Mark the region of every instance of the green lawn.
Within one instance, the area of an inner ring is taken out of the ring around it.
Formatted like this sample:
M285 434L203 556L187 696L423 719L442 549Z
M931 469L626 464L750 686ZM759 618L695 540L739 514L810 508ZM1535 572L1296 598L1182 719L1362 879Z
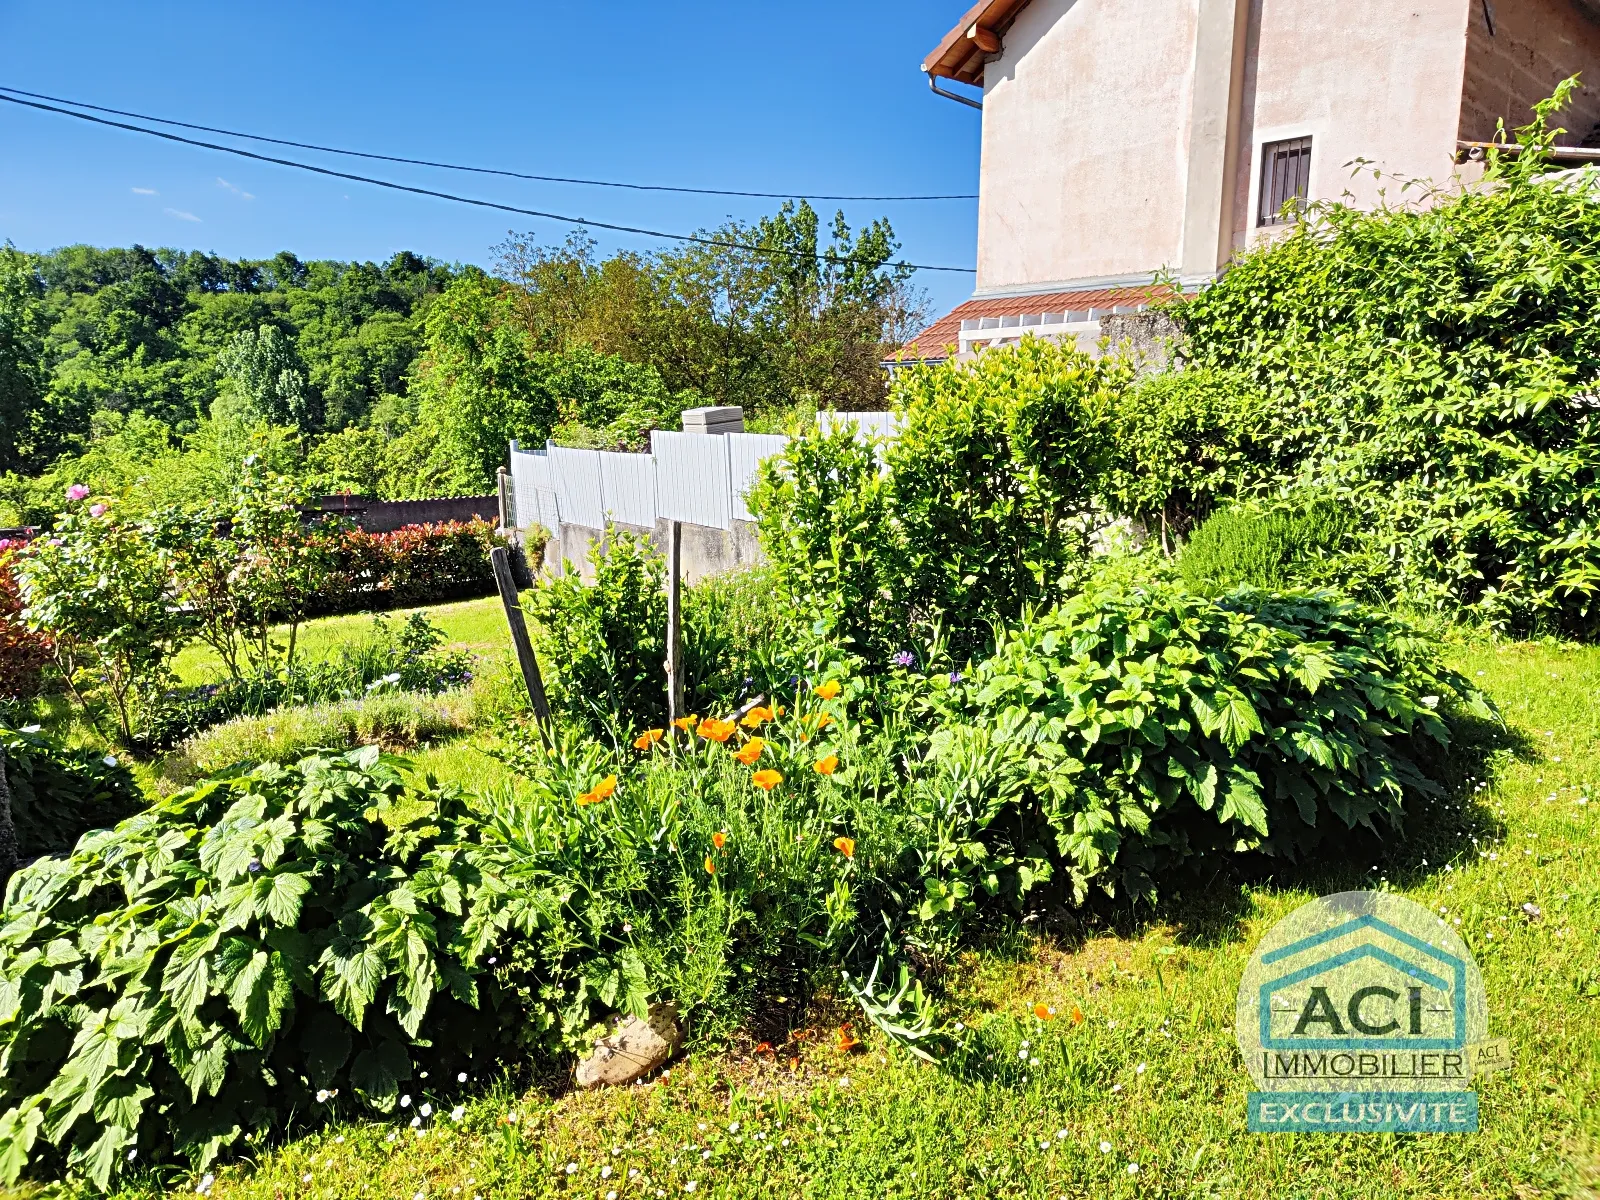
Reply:
M1593 1194L1600 1172L1600 649L1521 644L1472 647L1455 657L1499 701L1513 732L1461 757L1490 779L1429 810L1417 837L1377 863L1321 864L1261 885L1206 888L1170 897L1151 919L995 946L965 962L952 991L964 1019L998 1041L993 1077L958 1079L890 1050L870 1035L848 1055L836 1046L836 1026L851 1014L822 1007L761 1028L775 1053L754 1053L754 1036L729 1049L700 1049L650 1085L589 1095L501 1080L417 1080L399 1120L344 1122L217 1173L212 1196L255 1198L611 1196L1006 1197L1514 1197ZM1245 1129L1246 1077L1233 1040L1233 997L1252 946L1270 923L1313 895L1352 886L1390 886L1455 920L1484 969L1492 1035L1511 1039L1515 1069L1480 1081L1481 1135L1250 1135ZM1029 1011L1039 1000L1086 1018L1040 1023ZM172 1182L192 1196L195 1179Z
M474 650L499 649L509 644L504 615L497 597L428 606L415 610L400 610L387 614L393 622L403 621L411 611L421 611L442 630L449 642ZM311 661L324 656L341 643L363 636L372 626L373 614L363 613L324 618L309 622L302 627L298 636L297 655ZM209 646L198 642L185 647L173 660L173 669L181 685L189 686L220 680L224 675L221 660ZM286 629L279 636L287 637Z

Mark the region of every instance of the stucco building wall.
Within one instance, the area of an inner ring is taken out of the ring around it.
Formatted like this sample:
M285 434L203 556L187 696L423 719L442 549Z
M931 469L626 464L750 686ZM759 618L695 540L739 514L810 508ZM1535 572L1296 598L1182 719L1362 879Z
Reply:
M1033 0L1007 33L1002 56L985 69L977 293L1047 287L1064 279L1115 278L1177 263L1181 250L1196 0Z
M1337 5L1252 1L1248 27L1234 224L1236 246L1271 232L1257 225L1264 144L1311 135L1310 199L1336 199L1347 193L1363 207L1402 199L1400 177L1447 181L1452 174L1466 38L1463 0L1416 0L1397 7L1392 0L1347 0ZM1351 163L1367 159L1371 166L1357 173ZM1374 179L1373 168L1388 178Z
M1600 122L1600 24L1570 0L1505 0L1485 6L1483 0L1468 3L1466 64L1459 119L1459 137L1467 141L1493 141L1498 120L1504 118L1508 132L1530 121L1534 103L1552 94L1558 82L1576 73L1584 77L1558 122L1570 132L1556 139L1560 145L1583 145Z

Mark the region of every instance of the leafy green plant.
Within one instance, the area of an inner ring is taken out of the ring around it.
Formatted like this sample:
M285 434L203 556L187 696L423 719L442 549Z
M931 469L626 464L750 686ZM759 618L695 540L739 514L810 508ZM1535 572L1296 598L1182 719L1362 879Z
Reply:
M1175 541L1204 520L1219 498L1235 494L1244 478L1258 480L1271 461L1275 411L1259 388L1241 374L1215 369L1193 368L1149 376L1128 387L1115 401L1115 453L1101 488L1106 508L1141 521L1170 553Z
M6 1071L0 1081L0 1178L65 1166L103 1189L129 1163L182 1154L201 1167L252 1130L280 1128L298 1114L316 1114L338 1093L391 1109L432 1031L448 1031L429 1056L448 1060L472 1053L482 1027L471 1015L478 994L470 971L493 927L466 919L464 902L476 876L453 838L464 811L457 795L430 787L407 789L393 766L371 749L217 777L158 803L114 829L88 835L70 857L41 859L12 878L0 940L0 1030Z
M0 725L0 750L4 751L4 768L11 798L11 819L15 830L18 856L25 858L68 850L88 830L111 826L141 807L144 799L129 769L113 756L90 750L68 750L56 744L33 727L15 729Z
M1095 525L1095 502L1111 456L1113 400L1127 380L1127 367L1029 337L1020 346L986 354L974 363L912 368L897 374L890 398L904 417L900 434L880 452L846 432L801 434L765 465L751 501L767 556L784 590L850 642L882 661L914 635L943 638L958 659L990 642L994 622L1015 619L1027 605L1050 597L1063 570L1087 557Z
M614 738L630 728L660 722L666 706L665 661L666 606L663 560L646 538L612 532L603 551L595 542L590 553L596 569L592 586L570 570L559 577L541 581L524 600L540 661L548 672L547 686L553 706L567 719Z
M70 510L57 519L49 535L31 541L15 569L25 607L24 615L30 629L48 635L62 679L91 721L95 719L88 689L99 687L109 700L123 746L138 746L138 711L158 703L167 681L167 661L186 636L190 617L179 607L172 584L167 529L159 520L125 521L103 504L85 505L86 487L69 492Z
M976 668L962 690L967 726L1008 750L1018 783L1020 824L1069 878L1071 895L1080 903L1092 888L1150 897L1163 875L1200 856L1256 851L1293 860L1339 846L1359 830L1374 836L1400 833L1407 799L1434 791L1439 755L1449 744L1451 711L1492 717L1488 702L1465 680L1442 665L1433 642L1403 622L1330 593L1250 594L1209 601L1169 584L1092 584L1081 594L1006 634L993 657Z

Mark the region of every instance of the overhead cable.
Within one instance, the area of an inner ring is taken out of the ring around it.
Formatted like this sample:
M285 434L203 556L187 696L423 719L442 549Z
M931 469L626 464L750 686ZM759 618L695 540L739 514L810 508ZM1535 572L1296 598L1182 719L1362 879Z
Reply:
M675 233L563 215L364 176L302 162L274 157L235 147L201 141L162 131L141 127L10 95L0 91L0 101L73 117L80 120L259 161L394 190L582 227L601 229L699 245L740 250L768 256L809 259L834 265L862 261L877 266L952 273L975 274L975 269L904 262L877 262L856 256L810 252L744 243L705 235Z
M143 121L265 143L365 159L533 181L641 191L767 199L800 199L831 202L884 202L967 201L979 199L976 194L922 195L838 195L747 191L611 181L525 173L501 169L465 165L332 147L213 127L96 105L0 85L0 92Z

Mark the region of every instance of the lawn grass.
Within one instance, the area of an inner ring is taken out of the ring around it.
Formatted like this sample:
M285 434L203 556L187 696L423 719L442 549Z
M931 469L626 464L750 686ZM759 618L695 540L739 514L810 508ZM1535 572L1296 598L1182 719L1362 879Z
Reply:
M423 613L442 630L449 644L474 651L497 650L509 644L504 614L497 596L396 611L386 614L396 626L415 610ZM359 613L317 619L302 625L297 638L297 657L310 662L325 657L341 643L364 637L371 627L374 613ZM172 666L180 687L221 681L226 675L221 661L213 649L200 641L188 645L174 657ZM286 640L286 628L275 635Z
M460 1197L464 1200L537 1196L1080 1197L1519 1197L1594 1194L1600 1171L1600 649L1505 643L1464 648L1454 656L1498 701L1512 729L1462 751L1463 771L1487 777L1423 812L1418 835L1378 861L1315 864L1261 883L1220 883L1170 895L1155 914L1115 916L1046 936L1016 935L963 961L946 1000L995 1050L984 1078L956 1078L888 1048L847 1011L822 1004L762 1032L776 1051L756 1054L750 1040L694 1051L649 1085L591 1094L566 1092L565 1079L418 1080L396 1121L346 1120L219 1171L210 1195L251 1200L327 1197ZM1455 920L1484 971L1492 1035L1511 1039L1514 1069L1476 1082L1483 1117L1480 1135L1249 1135L1244 1126L1249 1083L1233 1040L1234 994L1252 947L1272 922L1315 895L1356 886L1390 887ZM1029 1010L1039 1001L1085 1017L1041 1022ZM862 1044L841 1052L835 1030L851 1020ZM461 764L467 749L449 746L417 757ZM192 1195L197 1181L179 1176L169 1186Z

